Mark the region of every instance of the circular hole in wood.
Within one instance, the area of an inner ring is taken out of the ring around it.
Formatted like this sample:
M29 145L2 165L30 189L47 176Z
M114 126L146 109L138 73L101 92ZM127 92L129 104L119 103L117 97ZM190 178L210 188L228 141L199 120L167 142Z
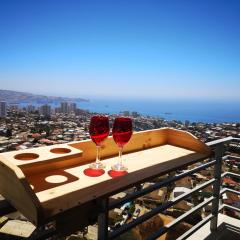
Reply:
M69 179L65 176L61 175L51 175L53 176L49 176L45 178L45 180L46 182L56 184L65 182Z
M54 148L49 151L56 154L64 154L69 153L72 151L70 149L66 148Z
M32 153L21 153L23 154L18 154L14 156L15 159L20 160L33 160L38 158L40 156L38 154Z

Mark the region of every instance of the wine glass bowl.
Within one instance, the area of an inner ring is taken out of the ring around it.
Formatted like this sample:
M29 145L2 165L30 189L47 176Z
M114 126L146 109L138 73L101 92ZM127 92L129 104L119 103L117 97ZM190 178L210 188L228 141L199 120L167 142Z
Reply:
M121 117L117 117L114 122L113 129L112 131L114 140L119 147L123 147L130 139L132 135L132 120L129 118Z
M118 171L125 171L128 169L123 165L122 160L122 155L123 147L130 139L132 135L132 122L131 118L123 117L118 117L116 118L115 118L112 131L114 142L118 145L119 149L119 157L118 162L114 165L112 167L113 170Z
M108 117L104 116L93 116L91 119L89 128L89 132L92 140L96 145L101 145L101 144L108 136L110 131L109 126L109 121Z
M99 153L101 146L102 142L108 137L110 131L109 124L109 120L107 116L104 116L96 115L91 118L89 129L90 136L92 140L96 145L97 149L96 162L91 164L90 167L92 169L103 169L104 167L104 166L100 161Z

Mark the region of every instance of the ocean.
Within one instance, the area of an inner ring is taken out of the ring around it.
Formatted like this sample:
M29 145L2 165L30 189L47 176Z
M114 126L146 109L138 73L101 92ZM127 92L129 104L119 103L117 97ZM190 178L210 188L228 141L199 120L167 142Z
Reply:
M240 102L206 101L180 101L154 100L149 100L109 99L92 99L88 102L78 102L77 105L80 108L88 110L92 112L112 114L117 114L123 111L136 111L141 114L147 116L158 117L163 118L167 120L175 120L195 122L213 123L234 122L240 122ZM60 102L56 102L50 105L53 107L57 107L60 106ZM35 105L37 104L31 103Z
M227 122L240 122L240 102L222 102L218 101L214 102L200 101L164 101L156 100L158 101L142 100L121 100L113 99L109 100L103 99L94 99L89 102L81 102L77 104L79 108L87 109L92 112L107 113L113 114L114 113L118 113L122 111L136 111L143 115L148 115L150 116L163 118L167 120L177 120L184 121L188 120L191 122L218 123Z

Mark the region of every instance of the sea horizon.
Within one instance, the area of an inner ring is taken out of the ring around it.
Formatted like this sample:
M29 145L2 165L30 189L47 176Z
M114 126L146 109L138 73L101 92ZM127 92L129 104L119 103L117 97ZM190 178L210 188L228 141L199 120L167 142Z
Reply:
M107 114L119 114L124 111L137 112L144 116L163 118L167 120L174 120L196 122L211 123L240 122L240 101L235 101L207 100L203 101L197 100L148 100L130 99L98 98L96 99L92 99L88 102L76 102L78 108L86 110L93 112ZM56 107L60 106L60 102L49 103L52 107ZM23 106L31 104L37 106L39 106L43 104L31 103L20 104Z

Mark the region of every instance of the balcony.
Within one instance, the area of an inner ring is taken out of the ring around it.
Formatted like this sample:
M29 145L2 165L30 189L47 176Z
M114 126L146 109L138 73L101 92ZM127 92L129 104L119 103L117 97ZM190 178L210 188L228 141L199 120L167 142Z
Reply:
M1 200L0 211L1 215L17 210L21 211L37 228L32 234L32 239L45 239L50 236L62 236L70 234L98 221L98 239L114 239L154 217L161 213L165 213L168 209L208 187L212 187L212 194L176 218L148 234L144 239L165 239L168 232L173 231L177 225L193 215L204 207L210 207L210 213L188 230L177 236L177 239L222 239L227 236L232 236L231 240L240 238L240 226L237 220L223 214L226 210L240 211L238 207L222 202L222 196L227 193L240 195L238 191L222 186L222 179L228 177L240 178L238 174L227 172L222 173L222 163L231 157L225 156L226 144L239 140L230 137L216 141L210 142L206 146L191 135L187 133L170 129L161 129L134 134L126 149L125 156L128 160L128 174L119 178L112 179L106 174L100 179L89 179L80 174L89 163L94 160L95 149L91 141L86 141L58 146L54 146L55 151L48 147L22 152L10 152L1 155L1 161L16 173L6 177L12 181L12 176L16 181L12 184L18 184L16 177L20 177L25 189L12 196L12 192L2 186L3 194L9 201ZM213 169L213 177L191 189L191 190L164 202L151 209L147 212L113 229L109 229L109 211L124 205L191 175L207 168ZM110 166L116 159L117 149L110 137L103 146L102 155L105 163ZM39 179L59 174L68 178L67 184L51 183L43 184ZM145 188L140 188L141 184L163 175L167 176ZM135 190L120 198L112 197L125 190L134 187ZM175 175L169 173L183 168L187 170ZM27 200L30 205L21 204L23 198ZM45 226L50 224L51 228L47 230ZM30 183L31 188L25 186ZM79 189L80 185L85 187Z

